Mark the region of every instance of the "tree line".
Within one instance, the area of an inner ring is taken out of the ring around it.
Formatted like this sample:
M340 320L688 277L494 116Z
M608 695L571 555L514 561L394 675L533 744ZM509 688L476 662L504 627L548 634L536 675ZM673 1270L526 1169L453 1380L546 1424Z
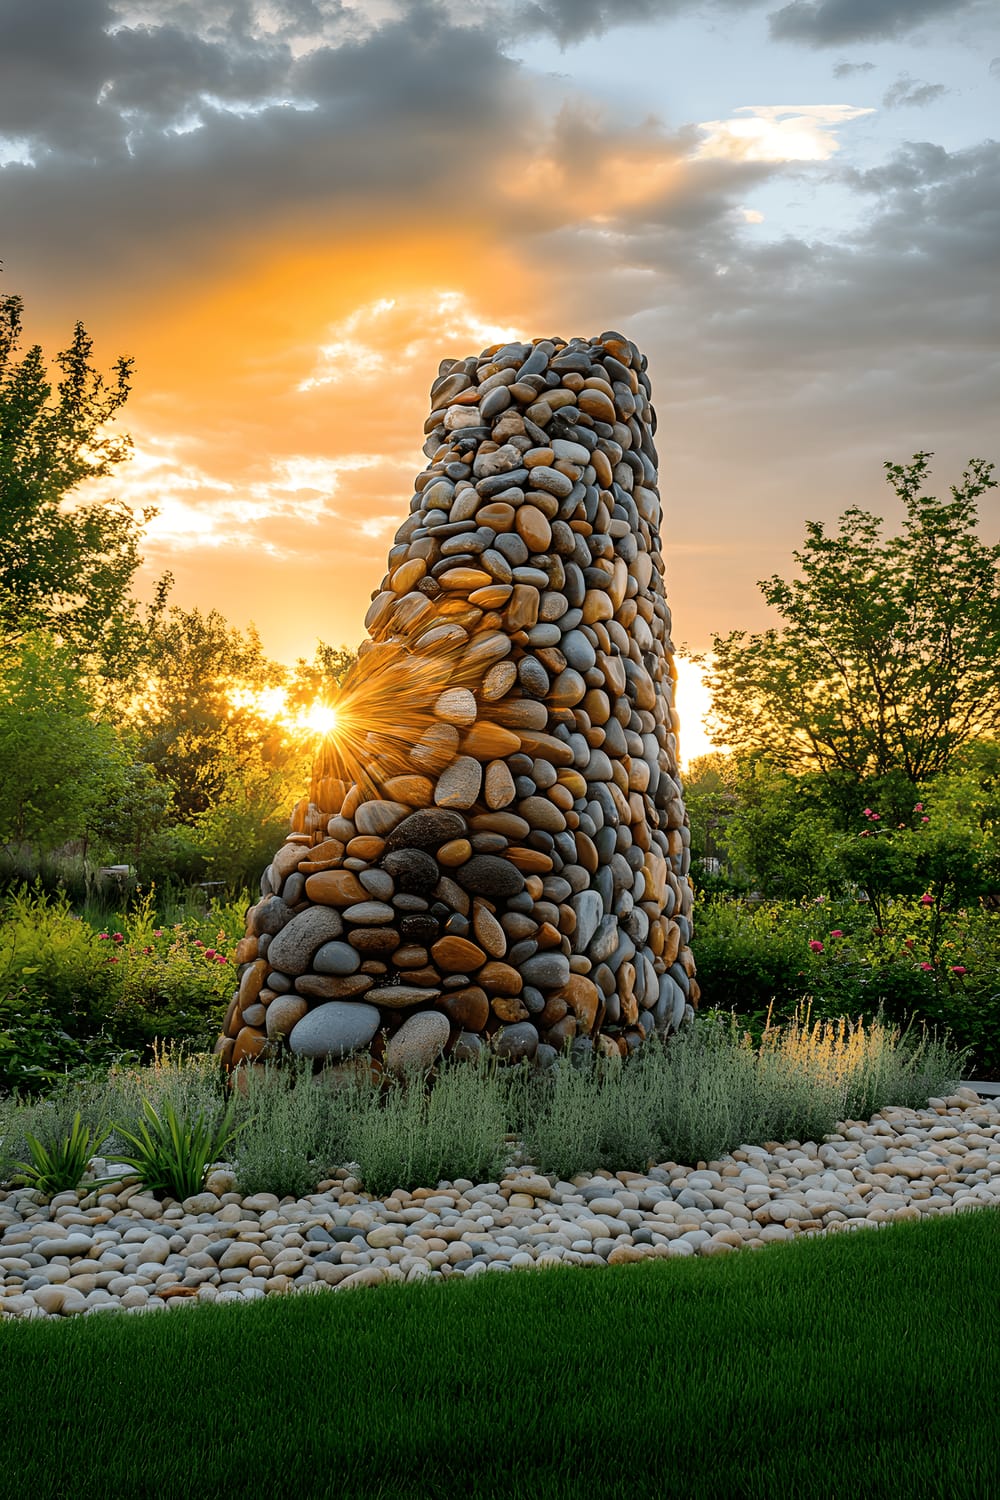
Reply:
M93 342L81 321L49 366L38 343L25 346L21 297L0 296L0 854L16 873L68 843L93 861L127 861L149 878L249 880L286 831L289 809L309 775L309 747L281 716L267 714L255 697L268 688L283 687L291 704L320 698L348 669L354 653L318 642L314 656L289 669L267 658L255 628L237 629L215 610L184 609L171 601L173 579L164 573L144 607L132 594L145 530L156 511L136 511L114 499L79 498L82 484L109 476L130 457L131 439L111 426L129 398L133 361L120 357L107 375L94 362Z

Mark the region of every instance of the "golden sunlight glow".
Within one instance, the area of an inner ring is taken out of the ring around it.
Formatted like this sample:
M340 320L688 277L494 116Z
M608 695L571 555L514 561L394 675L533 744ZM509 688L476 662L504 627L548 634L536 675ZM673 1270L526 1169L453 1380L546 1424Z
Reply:
M249 708L266 720L281 725L295 733L305 740L330 736L337 729L338 717L337 710L331 705L319 700L305 706L289 705L285 688L275 687L261 690L237 690L229 696L235 709Z
M336 731L338 720L337 711L332 706L321 703L314 703L296 716L294 722L310 729L319 735L330 735Z
M727 751L728 747L717 743L711 738L705 721L711 707L711 696L701 667L689 657L676 656L677 677L675 697L680 720L680 729L678 737L681 766L685 770L695 758L715 750Z

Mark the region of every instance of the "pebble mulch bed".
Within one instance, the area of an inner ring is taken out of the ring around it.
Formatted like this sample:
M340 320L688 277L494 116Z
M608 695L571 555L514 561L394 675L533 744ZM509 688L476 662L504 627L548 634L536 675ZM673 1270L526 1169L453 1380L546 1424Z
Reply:
M459 1278L560 1265L611 1265L653 1258L722 1255L804 1235L840 1232L1000 1205L1000 1102L963 1088L918 1110L889 1106L868 1121L845 1121L822 1142L744 1146L718 1161L689 1167L666 1163L644 1172L580 1174L568 1182L541 1175L529 1165L512 1165L499 1183L454 1182L371 1200L346 1170L302 1200L238 1194L230 1168L213 1169L203 1192L180 1203L156 1201L130 1179L119 1188L61 1193L46 1204L33 1189L0 1190L0 1318L48 1318L117 1310L150 1311L203 1302L246 1302L302 1290L325 1292L394 1281Z

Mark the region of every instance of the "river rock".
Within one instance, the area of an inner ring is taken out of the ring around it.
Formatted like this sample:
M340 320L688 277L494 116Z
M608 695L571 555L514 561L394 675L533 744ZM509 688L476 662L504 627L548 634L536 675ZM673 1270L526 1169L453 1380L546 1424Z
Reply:
M326 942L340 937L344 924L338 911L325 906L315 906L297 915L272 938L268 950L267 962L269 967L290 975L299 975L307 969L314 953Z

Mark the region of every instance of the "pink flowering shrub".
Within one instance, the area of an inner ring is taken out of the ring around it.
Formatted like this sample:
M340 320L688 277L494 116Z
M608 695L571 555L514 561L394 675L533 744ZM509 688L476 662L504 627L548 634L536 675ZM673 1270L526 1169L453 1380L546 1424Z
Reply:
M874 1016L882 1006L891 1021L904 1025L910 1020L950 1032L957 1046L974 1048L970 1068L981 1077L1000 1077L1000 913L975 903L948 913L913 896L887 902L879 922L868 902L829 900L820 908L812 896L798 903L714 899L697 907L693 944L704 1007L734 1010L752 1033L761 1027L770 1004L776 1021L789 1020L800 1002L810 998L816 1018ZM839 924L817 937L817 917L823 910Z

